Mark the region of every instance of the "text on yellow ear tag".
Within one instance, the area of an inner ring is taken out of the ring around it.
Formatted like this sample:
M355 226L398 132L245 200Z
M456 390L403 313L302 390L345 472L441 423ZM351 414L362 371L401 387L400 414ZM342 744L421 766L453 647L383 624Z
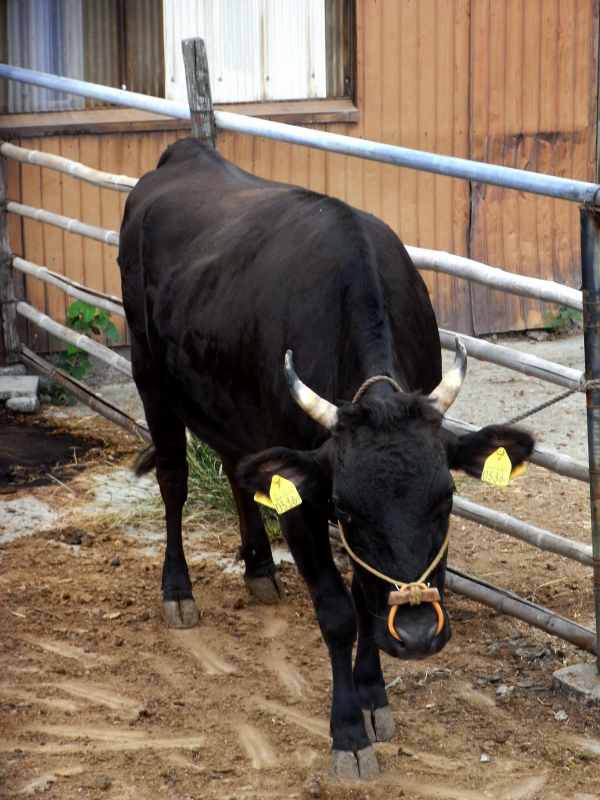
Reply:
M512 465L509 457L505 449L501 447L496 450L486 459L481 477L481 481L498 486L507 486L510 480L512 469Z
M257 491L254 495L254 499L256 503L260 504L272 509L276 509L270 498L265 494L261 492Z
M270 493L270 498L274 507L278 514L283 514L301 504L302 500L295 485L290 481L279 475L274 475L271 480Z

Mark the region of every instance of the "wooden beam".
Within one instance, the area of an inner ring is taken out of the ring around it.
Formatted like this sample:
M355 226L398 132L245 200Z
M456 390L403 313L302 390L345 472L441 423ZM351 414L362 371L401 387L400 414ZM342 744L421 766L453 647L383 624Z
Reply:
M25 346L22 346L22 359L24 363L50 378L61 385L90 408L121 427L138 436L144 441L150 443L152 440L147 427L139 423L125 412L107 401L95 393L84 384L78 381L67 373L45 360Z
M198 138L206 145L212 149L216 149L216 126L211 95L209 69L205 44L201 38L193 38L182 41L182 47L186 78L188 99L192 123L192 135Z

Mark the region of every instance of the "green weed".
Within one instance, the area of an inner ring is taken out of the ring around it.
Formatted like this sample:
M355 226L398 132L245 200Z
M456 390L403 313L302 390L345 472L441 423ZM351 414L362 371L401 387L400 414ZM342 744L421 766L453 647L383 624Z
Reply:
M212 509L232 516L236 514L235 503L227 477L224 472L219 457L205 444L192 435L188 433L187 454L189 472L188 483L188 499L185 512L193 511L194 507L208 507ZM269 539L273 541L281 536L278 518L276 513L261 506L260 509Z

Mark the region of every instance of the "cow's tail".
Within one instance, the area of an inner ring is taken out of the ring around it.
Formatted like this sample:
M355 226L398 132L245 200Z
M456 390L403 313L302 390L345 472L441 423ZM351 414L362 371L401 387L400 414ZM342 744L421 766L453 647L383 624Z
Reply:
M156 450L154 445L149 445L137 455L132 468L136 476L141 476L153 470L156 466Z

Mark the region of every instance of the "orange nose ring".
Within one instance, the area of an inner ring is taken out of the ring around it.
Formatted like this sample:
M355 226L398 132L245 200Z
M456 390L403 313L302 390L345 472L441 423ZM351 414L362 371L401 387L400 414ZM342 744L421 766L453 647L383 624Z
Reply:
M387 625L389 634L398 641L402 641L394 626L395 619L398 608L398 603L391 606L388 616ZM433 600L431 602L437 616L436 636L442 632L445 624L445 618L439 601Z
M346 538L342 522L338 520L338 527L342 543L351 558L364 569L378 578L394 586L397 591L389 591L388 602L391 607L388 616L387 624L390 635L398 641L402 641L394 627L394 622L397 612L398 606L408 603L412 605L419 605L424 602L431 602L437 617L436 635L440 634L445 624L445 618L441 606L441 599L438 589L430 587L426 582L427 579L444 559L448 549L449 531L447 532L443 542L435 558L418 580L411 583L398 582L369 565L356 554L349 545Z

